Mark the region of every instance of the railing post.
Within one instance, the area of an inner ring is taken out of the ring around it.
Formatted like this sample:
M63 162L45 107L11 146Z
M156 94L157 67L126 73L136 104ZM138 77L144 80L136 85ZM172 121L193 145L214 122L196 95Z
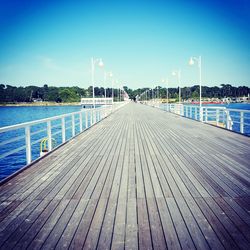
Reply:
M200 107L199 110L199 119L202 123L204 121L203 116L203 107Z
M104 116L103 113L104 115L104 109L101 109L100 112L100 120L102 120Z
M244 113L242 110L240 113L240 132L243 133L244 133Z
M219 109L216 109L216 126L219 126Z
M26 160L27 164L30 164L32 159L31 150L31 139L30 130L30 126L26 126L28 127L25 127L25 134L26 150Z
M198 107L195 107L195 120L198 120L197 115L197 111Z
M51 121L48 121L47 124L47 129L48 143L48 151L51 151L52 149L52 140L51 125Z
M96 111L94 107L93 112L93 124L97 123L96 122L96 112L94 111Z
M89 128L88 127L88 113L89 112L85 111L85 129Z
M93 118L94 120L93 115L93 109L90 110L90 117L91 115L90 119L91 117L90 122L91 120L90 125L91 127L93 124Z
M61 121L62 125L62 142L64 143L66 140L65 126L65 117L63 117Z
M82 112L80 112L79 115L79 119L80 133L81 133L83 129L82 118Z
M76 116L72 115L72 137L76 136L75 135L75 117Z
M223 125L224 127L224 123L226 128L225 119L225 110L223 109L222 113L223 111Z
M230 128L229 121L229 111L226 111L226 128L229 129Z

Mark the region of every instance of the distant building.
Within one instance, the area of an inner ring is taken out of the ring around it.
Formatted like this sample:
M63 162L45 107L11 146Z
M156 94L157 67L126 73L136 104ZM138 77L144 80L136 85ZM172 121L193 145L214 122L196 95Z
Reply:
M243 101L245 103L250 101L249 94L246 98L246 96L236 98L236 102L242 103Z
M32 98L32 102L42 102L44 101L40 98Z
M231 103L232 101L233 100L229 97L224 97L222 100L223 103Z

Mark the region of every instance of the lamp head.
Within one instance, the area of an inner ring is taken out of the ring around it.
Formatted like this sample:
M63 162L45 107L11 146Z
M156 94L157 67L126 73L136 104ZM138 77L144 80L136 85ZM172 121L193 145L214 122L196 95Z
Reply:
M99 67L103 67L104 65L104 64L101 58L99 60L99 65L98 63Z
M189 61L189 65L194 65L194 61L192 56Z

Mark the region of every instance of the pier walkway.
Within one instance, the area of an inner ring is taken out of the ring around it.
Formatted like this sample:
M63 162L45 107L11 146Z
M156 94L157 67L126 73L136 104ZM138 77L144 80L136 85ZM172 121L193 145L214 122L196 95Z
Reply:
M249 149L250 141L248 137L195 121L140 104L130 103L121 109L11 179L0 187L0 249L9 249L125 249L250 249L250 158Z

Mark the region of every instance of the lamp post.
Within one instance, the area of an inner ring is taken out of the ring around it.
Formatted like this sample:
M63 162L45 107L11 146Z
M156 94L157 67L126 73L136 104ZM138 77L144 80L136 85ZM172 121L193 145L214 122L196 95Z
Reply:
M152 105L154 105L154 89L152 87Z
M109 72L104 71L104 87L105 99L105 103L107 107L107 102L106 97L107 99L106 92L106 83L107 77L113 78L112 77L113 75L111 71Z
M96 58L95 60L92 56L91 61L91 68L92 82L93 98L93 107L95 110L95 100L94 85L94 79L95 81L94 77L95 69L95 64L98 63L99 67L103 67L104 66L103 62L101 58Z
M112 104L113 106L114 98L114 78L112 81Z
M201 95L202 97L201 83L202 79L201 78L201 56L197 57L190 57L189 64L190 66L191 64L191 66L195 64L195 62L197 63L199 70L199 83L200 91L200 95L199 99L200 98L199 102L200 106L200 121L204 120L202 118L202 104Z
M160 104L160 97L159 90L159 86L157 86L157 90L158 100L158 108Z
M162 79L162 83L166 83L167 91L167 112L168 110L168 79Z
M154 99L154 107L155 107L157 100L157 87L158 86L154 87L153 91Z
M119 83L117 79L115 82L116 93L117 97L116 98L116 102L119 102L119 84L118 86Z
M178 70L174 70L172 73L172 75L177 77L178 81L179 89L179 103L181 103L181 91L180 84L181 70L180 69Z
M147 91L147 106L150 101L150 93L151 89L149 88Z

